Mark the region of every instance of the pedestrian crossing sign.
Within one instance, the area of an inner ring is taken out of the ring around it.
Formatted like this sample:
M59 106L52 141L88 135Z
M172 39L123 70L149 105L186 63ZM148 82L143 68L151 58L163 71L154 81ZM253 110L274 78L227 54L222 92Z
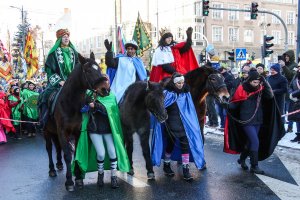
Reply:
M236 51L235 56L236 54L236 61L239 61L246 60L246 48L237 48Z

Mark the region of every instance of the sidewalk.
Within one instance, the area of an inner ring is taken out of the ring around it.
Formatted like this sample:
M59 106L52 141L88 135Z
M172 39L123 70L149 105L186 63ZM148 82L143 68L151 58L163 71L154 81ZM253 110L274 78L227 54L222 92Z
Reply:
M281 147L290 148L300 150L300 144L296 143L298 142L294 143L290 142L291 139L294 139L295 135L296 136L294 132L293 133L286 133L284 137L279 141L278 146ZM218 128L212 128L205 126L204 129L205 134L209 134L224 135L224 132L219 130ZM294 127L294 131L296 130L296 127Z

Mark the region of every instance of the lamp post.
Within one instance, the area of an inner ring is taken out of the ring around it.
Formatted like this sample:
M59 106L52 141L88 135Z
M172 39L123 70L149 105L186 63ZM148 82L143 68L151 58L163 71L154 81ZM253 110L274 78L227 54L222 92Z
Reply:
M24 35L25 29L24 31L25 26L24 28L25 21L24 18L25 20L25 16L24 12L26 11L23 10L23 6L20 8L15 6L11 6L9 7L17 9L21 11L22 28L22 50L24 50L25 42L25 33Z

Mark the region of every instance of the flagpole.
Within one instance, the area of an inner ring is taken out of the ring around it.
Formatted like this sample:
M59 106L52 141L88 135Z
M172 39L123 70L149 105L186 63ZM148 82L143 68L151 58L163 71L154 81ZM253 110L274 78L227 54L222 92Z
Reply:
M157 45L159 41L159 18L158 14L159 16L158 7L158 0L157 1L157 26L156 24L157 30L156 30L157 32L156 36L157 34Z
M115 27L114 38L115 50L116 56L118 53L118 47L117 40L118 36L117 23L117 0L115 0Z

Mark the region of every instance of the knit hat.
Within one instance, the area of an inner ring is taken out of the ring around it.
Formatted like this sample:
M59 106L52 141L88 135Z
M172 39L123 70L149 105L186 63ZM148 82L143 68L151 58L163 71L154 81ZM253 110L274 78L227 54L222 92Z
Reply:
M260 76L256 69L255 68L251 68L249 72L248 73L248 79L247 77L248 82L250 82L254 80L260 80Z
M264 69L265 67L265 65L261 63L258 63L256 66L256 68L261 67Z
M60 38L63 37L66 33L69 37L70 35L70 33L68 29L59 29L58 31L57 29L56 36L58 38Z
M280 64L277 63L273 65L269 68L271 69L273 69L278 73L280 73Z
M127 42L126 41L125 48L126 50L129 46L134 48L136 51L138 48L138 46L135 40L131 40Z

